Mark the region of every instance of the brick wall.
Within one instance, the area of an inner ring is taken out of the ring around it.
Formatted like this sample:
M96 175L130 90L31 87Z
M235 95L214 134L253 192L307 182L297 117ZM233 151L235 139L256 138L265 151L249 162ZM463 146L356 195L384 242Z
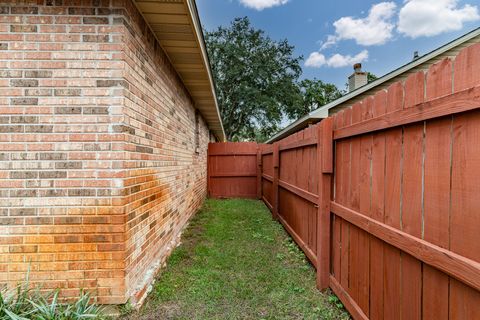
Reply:
M187 220L199 207L206 193L206 152L209 135L207 126L200 117L200 149L195 153L195 112L191 99L131 1L101 0L46 0L0 1L0 284L13 285L24 278L29 267L31 281L46 288L60 287L65 297L78 295L79 288L94 290L101 303L123 303L131 296L135 302L142 298L153 276L174 244Z

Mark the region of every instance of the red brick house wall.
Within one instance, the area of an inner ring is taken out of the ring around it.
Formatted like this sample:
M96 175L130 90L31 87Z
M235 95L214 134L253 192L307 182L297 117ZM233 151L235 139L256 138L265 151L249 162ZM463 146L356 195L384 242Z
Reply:
M156 272L165 259L191 215L199 208L206 194L206 152L210 132L201 117L196 117L192 100L140 15L129 0L34 0L16 1L0 1L0 284L12 286L23 279L29 267L31 283L42 284L44 288L60 287L64 296L76 296L81 288L94 291L100 303L125 303L129 297L135 302L143 297ZM199 149L196 148L196 120L199 128Z

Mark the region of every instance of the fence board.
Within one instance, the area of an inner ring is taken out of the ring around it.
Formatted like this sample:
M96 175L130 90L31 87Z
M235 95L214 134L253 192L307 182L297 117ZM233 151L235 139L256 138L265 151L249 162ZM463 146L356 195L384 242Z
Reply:
M210 197L219 198L244 197L247 198L256 198L258 185L257 178L258 172L257 155L258 145L255 143L210 143L208 150L208 189Z

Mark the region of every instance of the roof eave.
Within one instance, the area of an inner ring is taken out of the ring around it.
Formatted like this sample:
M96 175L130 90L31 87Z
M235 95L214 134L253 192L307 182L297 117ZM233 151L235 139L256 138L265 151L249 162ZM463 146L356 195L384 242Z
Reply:
M226 138L217 99L214 82L210 66L210 63L207 50L206 49L205 42L202 30L199 16L197 8L194 0L186 0L190 13L190 17L192 21L194 28L202 53L202 57L207 71L212 93L214 99L215 109L218 116L218 119L221 129L218 133L217 139L221 141L226 141Z
M209 61L199 17L194 0L179 0L175 1L167 0L152 1L148 0L133 0L135 4L169 60L191 97L195 107L206 121L209 128L219 141L225 141L225 134L217 101L214 84ZM166 25L166 29L175 29L174 31L163 29ZM176 31L179 27L182 31Z

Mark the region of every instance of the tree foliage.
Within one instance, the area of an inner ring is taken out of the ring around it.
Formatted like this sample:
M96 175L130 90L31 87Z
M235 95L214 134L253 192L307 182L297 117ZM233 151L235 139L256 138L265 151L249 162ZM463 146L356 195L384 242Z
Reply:
M287 109L291 110L298 104L299 90L296 82L301 73L300 61L302 57L293 57L294 47L289 44L287 40L275 41L266 36L262 30L257 30L252 27L247 17L235 19L229 27L220 27L214 31L205 33L205 38L216 88L217 97L227 139L232 141L245 140L253 140L259 136L268 136L277 131Z
M315 78L313 80L307 79L300 81L299 85L301 96L301 102L300 106L287 110L287 113L290 118L298 118L307 114L314 110L335 100L341 97L345 92L339 89L333 84L324 82Z
M248 18L235 18L229 27L220 27L213 31L205 32L205 40L210 61L221 115L227 139L231 141L239 141L250 140L263 141L280 129L281 124L291 119L296 119L307 114L316 108L340 97L344 93L335 86L316 79L298 81L302 72L300 64L303 58L294 56L294 48L287 40L275 41L266 36L264 32L252 27Z
M369 83L374 81L378 79L378 78L375 74L368 72L367 75L367 82Z

